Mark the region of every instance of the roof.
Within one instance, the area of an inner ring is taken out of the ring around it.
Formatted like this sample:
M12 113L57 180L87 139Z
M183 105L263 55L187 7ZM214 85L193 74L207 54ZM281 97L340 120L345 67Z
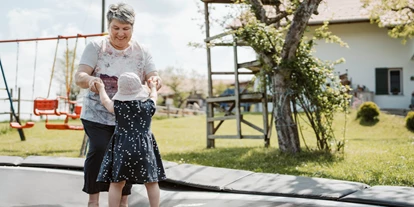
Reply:
M229 4L230 3L234 3L235 0L201 0L202 2L211 3L225 3ZM262 0L262 3L265 4L269 4L274 3L274 0Z
M357 22L370 22L369 14L363 14L363 10L361 0L323 0L320 4L318 8L319 15L313 15L309 21L309 25L316 25L323 24L324 21L329 20L330 24L346 23ZM234 0L201 0L202 2L213 3L233 3ZM262 0L263 3L266 4L273 2L272 0ZM270 6L266 8L272 10ZM268 11L271 15L272 11Z
M340 23L363 22L370 22L369 14L364 14L363 11L362 4L360 0L324 0L319 6L318 10L319 14L317 15L313 15L309 21L309 25L313 25L322 24L324 21L329 20L330 24Z

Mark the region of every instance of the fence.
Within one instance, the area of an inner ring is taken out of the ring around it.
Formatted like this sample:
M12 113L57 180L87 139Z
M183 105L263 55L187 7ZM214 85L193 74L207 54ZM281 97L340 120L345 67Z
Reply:
M195 110L187 108L178 108L167 106L157 106L157 108L156 115L167 116L168 118L171 117L181 117L199 115L204 115L205 113L205 111L199 110Z

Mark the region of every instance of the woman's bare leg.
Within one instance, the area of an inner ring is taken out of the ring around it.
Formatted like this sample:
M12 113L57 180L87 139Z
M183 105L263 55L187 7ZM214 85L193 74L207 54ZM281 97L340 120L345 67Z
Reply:
M154 182L150 183L146 183L145 186L147 190L147 194L149 199L150 207L159 207L160 193L158 182Z
M99 205L99 193L94 193L96 194L89 194L89 196L88 207L98 207Z
M110 185L108 193L108 206L111 207L119 207L121 200L122 194L122 190L125 185L126 181L122 181L120 182L114 183L110 183Z

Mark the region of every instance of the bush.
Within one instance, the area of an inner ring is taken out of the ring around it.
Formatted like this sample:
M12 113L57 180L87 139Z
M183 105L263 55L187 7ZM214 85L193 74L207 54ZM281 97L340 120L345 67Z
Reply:
M360 105L360 106L357 113L357 118L361 118L362 120L370 122L373 121L379 116L380 112L380 111L377 105L373 102L365 102Z
M405 122L406 126L409 130L414 131L414 111L409 111L411 112L408 112L405 118Z

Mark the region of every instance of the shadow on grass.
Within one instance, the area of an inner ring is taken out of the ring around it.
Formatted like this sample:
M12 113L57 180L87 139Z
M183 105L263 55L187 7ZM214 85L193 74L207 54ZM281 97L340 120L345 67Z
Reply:
M405 125L405 128L409 131L413 133L414 133L414 128L412 128L407 125Z
M77 150L42 150L44 151L28 152L27 152L20 156L26 157L29 156L59 156L61 155L58 154L63 154L61 156L65 156L67 155L63 155L65 154L70 153L75 153L73 152L79 153L79 151Z
M6 134L11 131L12 131L12 127L11 129L8 125L7 127L2 127L0 130L0 135L5 134Z
M1 149L0 152L3 153L7 154L10 153L20 152L20 150L16 150L6 149Z
M39 153L43 154L47 154L62 153L69 153L78 152L78 150L45 150Z
M308 172L300 171L300 167L305 167L309 164L328 166L332 165L333 163L342 159L341 157L328 153L313 151L303 151L296 155L290 155L282 153L279 150L270 148L250 147L252 148L247 147L243 148L224 148L206 149L195 152L177 153L164 154L163 159L179 163L185 163L224 168L246 170L255 172L272 173L307 176L324 177L323 173L315 172L310 173Z
M380 119L376 118L372 120L367 120L360 118L359 124L363 126L370 126L368 127L374 126L380 121L378 120Z

